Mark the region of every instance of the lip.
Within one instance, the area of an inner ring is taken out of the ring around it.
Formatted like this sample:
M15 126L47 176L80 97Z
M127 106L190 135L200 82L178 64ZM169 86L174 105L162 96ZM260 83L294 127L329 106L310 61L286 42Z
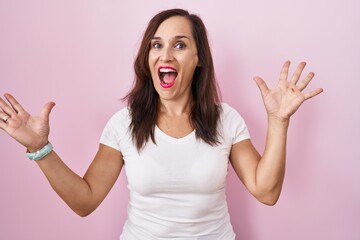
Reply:
M173 67L169 66L159 66L158 69L158 74L159 78L160 78L160 71L162 69L168 69L176 72L177 74L177 69ZM171 84L164 84L161 80L161 79L159 79L160 84L161 87L167 89L167 88L171 88L173 85L174 87L174 85L176 81L176 78L175 81Z
M173 70L177 72L176 68L169 66L159 66L158 69L158 73L159 73L161 69L169 69Z

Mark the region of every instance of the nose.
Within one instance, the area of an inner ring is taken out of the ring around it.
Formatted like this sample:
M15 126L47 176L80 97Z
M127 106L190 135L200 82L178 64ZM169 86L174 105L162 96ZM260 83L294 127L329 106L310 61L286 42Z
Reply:
M174 58L172 50L170 47L164 47L161 52L160 59L161 61L165 62L169 62L174 60Z

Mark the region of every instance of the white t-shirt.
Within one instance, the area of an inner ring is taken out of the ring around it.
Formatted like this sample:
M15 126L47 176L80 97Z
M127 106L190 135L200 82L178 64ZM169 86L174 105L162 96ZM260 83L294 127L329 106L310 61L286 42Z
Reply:
M127 176L129 193L128 216L120 240L162 240L166 239L189 240L235 240L235 234L231 226L225 194L226 179L228 171L229 156L232 145L238 142L250 138L248 130L242 117L233 108L222 102L223 109L220 119L220 144L212 146L195 137L195 131L184 137L179 139L171 137L155 126L155 135L156 145L150 139L139 154L133 143L129 128L130 121L129 110L125 108L116 113L108 122L102 134L100 142L120 151L123 155L125 171Z

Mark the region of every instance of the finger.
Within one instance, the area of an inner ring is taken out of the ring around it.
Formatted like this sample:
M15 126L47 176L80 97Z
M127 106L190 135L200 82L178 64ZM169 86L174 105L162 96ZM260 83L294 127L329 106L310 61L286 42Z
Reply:
M11 106L16 113L18 113L20 111L24 110L20 103L19 103L11 94L8 93L4 94L4 95L7 100L11 105Z
M257 76L255 76L254 79L262 95L263 96L264 96L268 93L269 89L267 85L263 79Z
M301 91L303 91L307 86L313 78L316 75L312 72L310 72L302 82L298 84L298 89Z
M5 129L7 126L6 122L2 121L1 119L0 121L0 127L1 129Z
M55 105L55 103L53 102L47 102L49 103L45 104L41 112L40 116L48 122L49 120L49 116L52 110Z
M280 73L280 80L278 81L286 81L288 76L288 73L290 65L291 62L289 60L284 63Z
M0 96L0 108L3 112L12 117L12 116L16 115L16 114L11 106L10 107L8 103L6 103Z
M3 112L0 112L0 121L2 121L6 123L10 118L11 117L7 114Z
M0 128L4 129L6 127L7 123L7 122L10 118L11 117L7 114L3 112L0 112Z
M317 88L319 89L316 89L312 91L311 91L308 93L304 94L305 101L306 100L307 100L323 92L323 89L321 88Z
M300 78L302 72L306 65L306 62L301 62L296 69L292 77L291 81L295 86L296 84Z

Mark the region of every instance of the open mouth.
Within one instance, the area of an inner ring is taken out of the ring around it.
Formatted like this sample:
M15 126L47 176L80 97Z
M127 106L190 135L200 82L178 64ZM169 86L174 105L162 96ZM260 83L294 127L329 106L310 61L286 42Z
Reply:
M158 72L159 77L160 81L160 85L164 88L169 88L173 86L177 77L178 74L175 68L169 67L159 67Z

